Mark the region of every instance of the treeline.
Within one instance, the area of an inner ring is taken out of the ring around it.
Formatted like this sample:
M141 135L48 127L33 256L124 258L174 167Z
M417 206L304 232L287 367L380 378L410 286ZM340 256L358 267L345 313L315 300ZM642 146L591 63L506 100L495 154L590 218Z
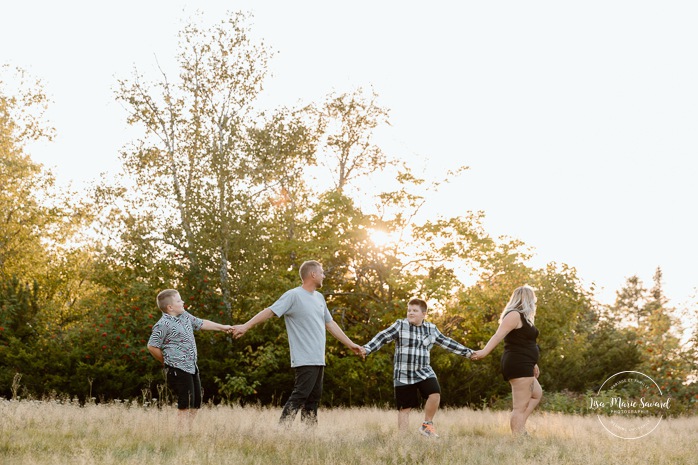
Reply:
M330 95L322 102L264 112L256 110L271 53L266 45L252 39L249 17L236 13L210 28L193 21L180 34L177 75L148 80L139 73L119 80L116 97L129 112L128 120L142 135L122 151L123 173L101 181L86 194L57 189L50 173L28 157L26 143L53 135L42 117L47 101L40 82L30 82L20 70L13 73L16 90L0 80L0 395L8 398L77 397L80 401L130 399L146 402L164 396L162 373L144 346L159 315L154 296L163 288L178 288L192 314L226 324L242 323L298 283L298 267L306 258L322 261L327 275L323 291L336 321L355 342L363 343L404 314L408 298L419 295L433 304L429 318L446 334L473 348L481 348L498 326L497 319L513 288L526 283L537 288L541 354L541 385L552 395L551 408L582 410L583 396L619 370L637 370L652 376L675 401L673 413L696 412L696 330L689 341L679 341L680 326L662 291L660 269L649 291L636 277L629 279L612 307L599 306L569 265L551 264L542 269L530 268L525 245L515 240L490 237L481 225L481 213L416 222L427 192L438 185L416 177L409 169L388 156L373 142L373 129L388 122L388 110L378 105L376 94L362 90ZM205 399L215 402L282 404L293 386L284 322L275 319L237 341L221 333L199 332L197 336ZM362 362L329 337L324 402L330 405L384 405L392 402L392 348L383 349ZM432 363L443 385L443 405L497 406L510 390L499 374L499 348L495 355L477 364L435 348ZM374 196L375 208L358 201L361 184L379 173L395 173L390 186ZM461 282L464 273L475 279L474 285ZM307 174L310 167L322 174L315 178Z

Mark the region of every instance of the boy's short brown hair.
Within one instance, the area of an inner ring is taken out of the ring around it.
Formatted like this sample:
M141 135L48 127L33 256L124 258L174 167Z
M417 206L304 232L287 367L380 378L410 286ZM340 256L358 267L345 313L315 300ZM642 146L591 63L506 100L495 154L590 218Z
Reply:
M167 289L162 291L158 294L156 299L158 307L163 313L167 310L167 306L171 304L173 299L175 295L179 295L178 291L174 289Z
M426 301L417 298L413 298L408 302L408 306L411 305L415 305L419 307L421 309L423 313L426 313L428 308Z

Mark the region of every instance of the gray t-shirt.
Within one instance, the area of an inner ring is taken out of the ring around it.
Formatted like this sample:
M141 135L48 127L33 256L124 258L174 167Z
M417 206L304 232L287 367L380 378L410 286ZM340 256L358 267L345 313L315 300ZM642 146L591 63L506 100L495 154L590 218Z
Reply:
M284 293L270 308L274 314L279 317L283 316L288 334L292 367L305 366L325 366L326 323L333 321L323 295L317 291L309 292L299 286Z

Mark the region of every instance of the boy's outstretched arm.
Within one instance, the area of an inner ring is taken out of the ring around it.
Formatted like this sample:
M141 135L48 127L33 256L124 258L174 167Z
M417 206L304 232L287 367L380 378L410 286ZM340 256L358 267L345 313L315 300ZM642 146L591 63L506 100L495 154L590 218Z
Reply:
M443 348L459 355L465 356L466 358L470 358L474 352L473 350L456 341L455 340L444 335L436 328L436 337L435 342Z
M201 328L203 330L216 331L220 331L231 332L233 327L229 325L225 325L221 324L208 320L203 320L203 324Z
M396 339L399 331L399 322L395 322L394 324L387 328L381 331L372 338L368 343L363 346L365 354L367 355L380 349L384 345Z

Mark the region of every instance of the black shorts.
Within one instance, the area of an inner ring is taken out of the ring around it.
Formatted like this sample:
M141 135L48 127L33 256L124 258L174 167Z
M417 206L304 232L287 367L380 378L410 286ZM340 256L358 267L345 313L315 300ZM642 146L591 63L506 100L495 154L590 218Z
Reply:
M423 399L428 398L430 394L440 393L440 387L437 378L429 378L413 384L396 386L394 388L396 403L398 410L409 408L418 408L420 405L420 394Z
M178 409L182 410L187 409L197 409L201 407L201 384L198 369L192 374L177 368L166 366L166 374L167 384L177 397L178 401Z
M504 379L506 381L513 379L534 376L534 368L538 359L537 354L532 351L529 353L521 353L504 351L501 360L501 372Z

